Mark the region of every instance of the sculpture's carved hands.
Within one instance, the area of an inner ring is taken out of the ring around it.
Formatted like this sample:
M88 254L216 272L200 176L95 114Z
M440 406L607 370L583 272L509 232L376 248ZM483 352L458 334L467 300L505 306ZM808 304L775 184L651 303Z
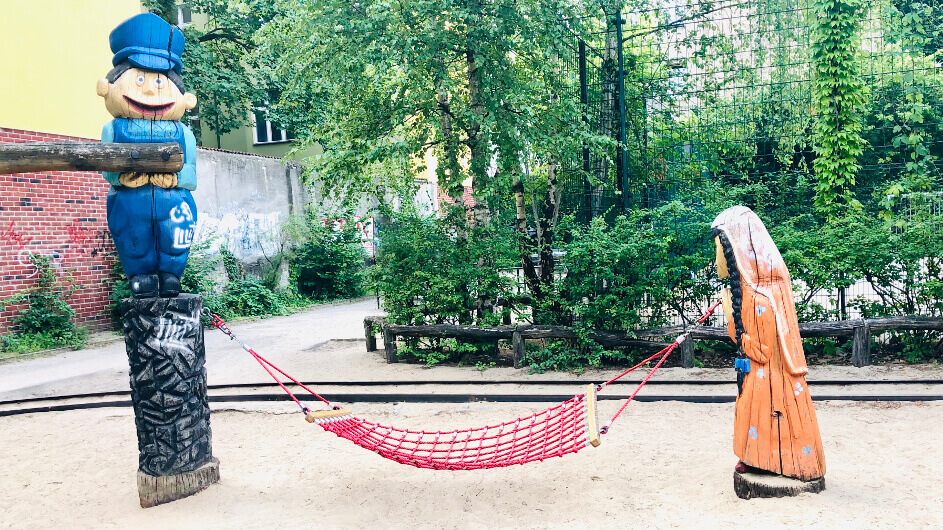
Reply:
M131 188L136 188L149 183L149 175L145 173L133 172L126 172L119 175L119 183L123 186Z
M755 340L747 333L742 333L741 338L742 350L745 355L756 362L763 364L767 363L772 352L770 347Z
M175 188L177 185L177 175L174 173L156 173L154 174L150 174L150 182L152 185L167 189Z
M728 321L733 321L732 293L731 289L729 287L722 289L721 295L722 305L723 311Z

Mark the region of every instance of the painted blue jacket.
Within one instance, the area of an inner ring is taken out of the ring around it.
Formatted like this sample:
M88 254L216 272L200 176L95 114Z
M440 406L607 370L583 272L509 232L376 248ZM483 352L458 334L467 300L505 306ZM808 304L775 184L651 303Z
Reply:
M189 190L195 190L197 185L196 172L196 141L191 129L177 121L168 121L122 118L116 118L109 122L103 127L101 141L107 143L116 142L121 143L176 142L180 144L184 154L184 165L181 171L177 173L177 188ZM119 180L120 172L102 172L105 179L113 186L120 186Z

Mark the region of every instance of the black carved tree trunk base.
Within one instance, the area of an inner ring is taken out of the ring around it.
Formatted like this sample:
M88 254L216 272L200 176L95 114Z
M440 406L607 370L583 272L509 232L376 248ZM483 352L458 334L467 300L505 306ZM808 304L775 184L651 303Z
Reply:
M130 380L139 448L138 490L142 507L155 506L194 494L219 480L218 461L212 455L209 406L207 401L204 340L200 317L202 299L195 295L181 295L174 298L125 299L123 324L130 367Z
M804 481L797 479L760 471L754 472L741 472L734 470L734 488L737 495L742 499L783 497L794 496L804 493L819 493L825 489L825 481L823 477L809 481Z

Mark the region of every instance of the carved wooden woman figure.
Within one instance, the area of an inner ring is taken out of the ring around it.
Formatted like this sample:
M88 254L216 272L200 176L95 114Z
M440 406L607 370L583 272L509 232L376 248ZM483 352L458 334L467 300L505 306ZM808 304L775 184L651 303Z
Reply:
M737 358L738 384L735 419L734 452L740 459L736 470L742 473L755 468L809 482L824 476L825 466L822 444L814 408L805 379L808 372L800 338L790 275L778 250L762 222L749 208L738 206L723 211L713 222L712 231L717 250L716 262L719 277L730 277L730 287L725 290L723 298L729 333L746 357Z

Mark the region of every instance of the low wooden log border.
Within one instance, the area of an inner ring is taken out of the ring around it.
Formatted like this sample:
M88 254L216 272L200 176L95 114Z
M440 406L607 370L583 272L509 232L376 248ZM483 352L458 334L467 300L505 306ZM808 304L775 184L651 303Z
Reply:
M489 327L480 327L445 324L413 326L390 324L381 316L368 316L363 320L368 351L377 351L375 330L380 329L383 335L386 360L391 363L397 362L396 337L422 337L459 338L486 342L491 341L508 340L512 343L514 366L521 367L525 351L526 339L574 339L578 336L572 328L556 326L520 325ZM803 338L824 337L853 337L852 364L858 367L871 365L870 339L872 332L899 330L928 330L943 331L943 318L907 316L825 322L799 323L800 334ZM605 347L638 347L660 349L671 343L654 339L672 338L686 331L691 340L683 342L680 349L682 366L686 368L694 367L693 340L730 340L725 327L703 327L686 329L680 325L631 332L591 331L588 337Z

